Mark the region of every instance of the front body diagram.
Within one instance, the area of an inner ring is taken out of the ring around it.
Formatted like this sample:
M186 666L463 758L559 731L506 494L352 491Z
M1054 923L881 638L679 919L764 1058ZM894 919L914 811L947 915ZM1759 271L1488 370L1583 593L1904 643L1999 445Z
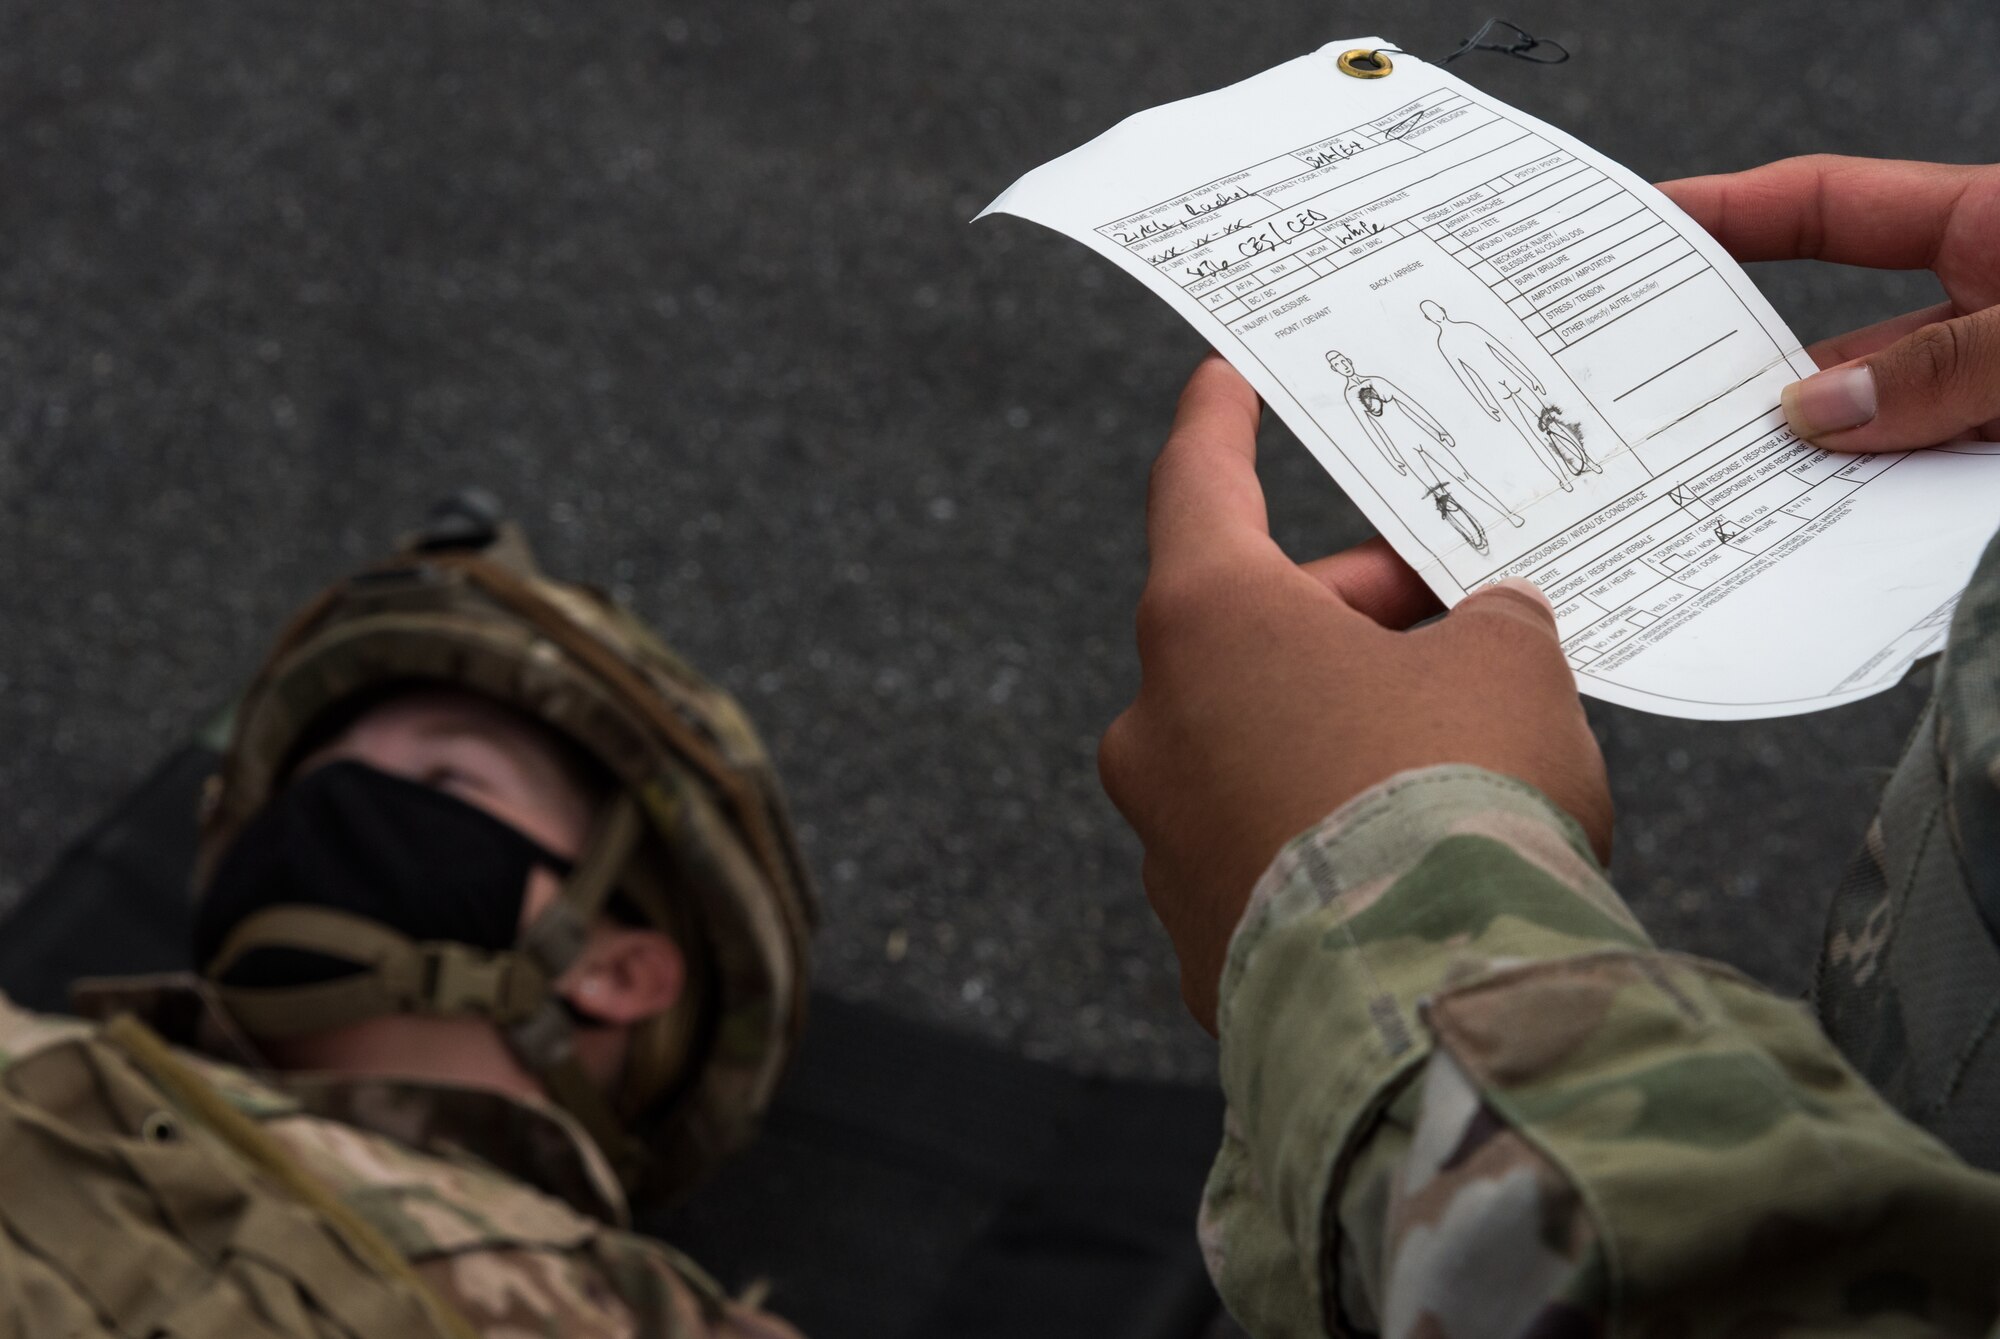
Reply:
M1345 380L1343 398L1360 428L1399 476L1414 472L1440 515L1476 552L1487 554L1491 544L1481 523L1450 489L1454 482L1515 528L1525 521L1465 468L1457 457L1455 440L1430 412L1387 378L1359 373L1350 359L1338 350L1329 350L1326 357L1329 368Z

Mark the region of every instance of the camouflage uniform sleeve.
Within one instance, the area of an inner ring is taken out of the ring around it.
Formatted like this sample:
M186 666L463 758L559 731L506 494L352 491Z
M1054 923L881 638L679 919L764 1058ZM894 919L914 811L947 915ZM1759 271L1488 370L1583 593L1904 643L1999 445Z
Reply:
M1578 828L1530 788L1473 768L1409 772L1361 796L1288 846L1257 886L1228 954L1219 1018L1229 1121L1203 1200L1202 1236L1211 1271L1234 1314L1260 1339L1314 1335L1463 1336L1641 1334L1985 1334L1999 1302L1987 1253L1965 1243L2000 1241L2000 1180L1972 1169L1888 1108L1831 1047L1807 1013L1724 968L1656 950L1606 881Z
M1891 1103L1975 1165L2000 1172L2000 692L2000 537L1995 537L1956 605L1933 696L1884 791L1876 818L1832 901L1815 996L1822 1024L1842 1051Z

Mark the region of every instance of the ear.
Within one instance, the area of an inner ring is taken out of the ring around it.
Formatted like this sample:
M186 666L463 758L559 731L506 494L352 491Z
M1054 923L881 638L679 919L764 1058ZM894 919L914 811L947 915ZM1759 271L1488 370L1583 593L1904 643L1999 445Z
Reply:
M585 1014L613 1025L632 1024L672 1008L680 999L686 984L685 957L673 939L657 930L618 926L599 926L588 948L557 985L561 994Z

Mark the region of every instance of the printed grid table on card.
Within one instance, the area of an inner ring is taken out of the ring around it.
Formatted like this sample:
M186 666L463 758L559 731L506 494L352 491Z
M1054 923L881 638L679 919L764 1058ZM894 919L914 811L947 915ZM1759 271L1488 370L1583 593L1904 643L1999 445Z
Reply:
M1671 226L1596 169L1525 129L1494 145L1488 140L1455 155L1445 150L1491 127L1514 128L1501 116L1451 91L1436 91L1381 116L1097 229L1165 273L1221 321L1232 324L1396 240L1422 231L1504 301L1554 353L1647 300L1661 295L1709 268ZM1437 155L1441 174L1474 156L1516 163L1439 206L1395 213L1415 198L1415 182L1331 216L1314 206L1336 192L1347 196L1356 182L1424 155Z

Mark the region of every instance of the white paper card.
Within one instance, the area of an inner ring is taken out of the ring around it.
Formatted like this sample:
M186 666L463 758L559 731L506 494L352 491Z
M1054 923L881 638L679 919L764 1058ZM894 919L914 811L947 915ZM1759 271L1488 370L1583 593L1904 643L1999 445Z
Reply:
M1359 80L1337 70L1339 53L1383 42L1341 41L1218 92L1145 111L1016 182L991 205L1075 237L1132 273L1197 327L1248 379L1390 541L1448 604L1503 576L1529 577L1555 602L1564 646L1584 693L1627 706L1694 719L1743 719L1809 712L1881 692L1942 643L1953 604L2000 517L2000 466L1985 443L1898 455L1832 456L1793 437L1777 405L1782 386L1815 370L1794 336L1741 270L1701 228L1645 182L1575 139L1402 52L1387 77Z

